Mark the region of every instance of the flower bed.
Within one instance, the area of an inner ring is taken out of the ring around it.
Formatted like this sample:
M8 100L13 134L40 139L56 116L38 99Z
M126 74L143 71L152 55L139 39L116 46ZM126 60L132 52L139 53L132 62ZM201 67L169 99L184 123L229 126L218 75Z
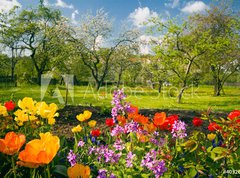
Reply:
M124 101L126 97L121 89L114 92L112 103L112 107L111 118L106 118L104 128L99 128L99 123L91 118L93 114L87 110L75 117L79 123L71 129L75 138L68 140L64 137L57 136L52 134L52 127L58 115L57 111L58 109L56 104L47 104L44 102L37 102L30 98L24 98L18 101L17 105L11 101L5 103L4 106L0 105L1 132L0 147L0 161L1 159L0 170L1 176L12 177L97 177L99 178L112 177L210 177L227 176L228 173L240 174L240 150L239 146L240 114L239 110L232 111L227 118L211 118L208 114L204 115L200 118L193 118L191 125L195 127L202 127L204 122L209 123L207 128L208 132L192 131L187 131L190 126L178 119L178 115L168 115L164 112L158 112L151 118L140 114L137 107L130 104Z

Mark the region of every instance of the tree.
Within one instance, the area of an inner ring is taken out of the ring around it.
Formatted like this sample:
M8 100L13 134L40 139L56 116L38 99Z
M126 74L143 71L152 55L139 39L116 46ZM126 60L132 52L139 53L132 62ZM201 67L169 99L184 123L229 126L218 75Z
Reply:
M76 32L71 41L75 44L77 50L85 66L89 68L94 79L96 84L96 89L99 90L105 80L110 68L110 64L113 59L113 55L117 49L121 45L128 45L133 43L137 37L137 31L133 30L126 30L116 38L112 39L113 34L112 23L109 19L107 13L101 9L96 12L96 15L88 14L84 17L82 22L80 26L76 28Z
M9 57L5 54L1 54L0 52L0 76L5 76L9 75L9 67L10 69L9 61Z
M113 57L113 63L112 67L114 72L117 76L117 87L119 87L121 83L124 72L128 69L133 65L135 65L135 63L132 59L134 58L136 53L138 50L137 46L119 46L116 51Z
M237 71L240 70L240 45L239 43L240 39L240 35L239 30L240 24L239 17L232 12L230 8L226 5L220 4L219 6L213 7L209 10L208 10L206 14L199 14L191 17L191 21L195 26L195 31L207 32L208 43L210 46L208 52L201 56L206 59L205 62L206 65L209 66L214 83L214 95L219 96L223 90L224 83Z
M30 54L30 57L33 63L37 73L37 81L39 85L41 82L41 76L43 72L49 70L51 61L57 54L58 56L61 49L61 42L63 42L61 34L64 29L62 26L64 20L58 10L53 10L43 5L43 1L40 1L40 5L36 9L24 10L20 13L17 19L18 25L19 30L20 28L20 33L21 37L20 40L23 48L27 50Z
M161 62L163 61L159 58L152 56L147 57L147 58L143 67L144 74L145 78L146 78L151 81L152 85L153 85L152 88L154 88L154 84L158 83L158 93L161 93L163 83L167 80L167 70L165 69L163 64Z
M15 69L15 67L18 61L21 57L22 56L23 48L20 47L20 37L19 30L17 26L16 20L15 20L17 17L16 13L17 7L14 8L8 12L1 12L0 15L0 35L1 33L0 39L0 43L2 44L6 51L10 51L9 55L12 57L10 57L11 73L11 80L14 81Z
M181 87L177 98L177 102L180 103L182 98L182 96L185 90L189 85L191 81L191 77L194 72L193 68L195 64L196 68L198 66L197 61L206 51L205 45L207 42L206 38L203 38L205 34L198 32L192 32L193 26L186 21L179 25L170 21L163 23L158 19L153 19L152 22L154 23L153 30L156 29L156 32L161 32L165 36L156 44L155 48L156 56L162 61L162 65L164 65L164 68L171 72L175 76L174 80L178 82Z

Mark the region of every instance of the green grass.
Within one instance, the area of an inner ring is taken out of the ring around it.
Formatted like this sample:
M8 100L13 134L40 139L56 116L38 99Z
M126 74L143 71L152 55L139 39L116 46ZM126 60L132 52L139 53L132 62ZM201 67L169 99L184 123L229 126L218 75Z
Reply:
M240 87L224 87L225 95L217 97L213 96L213 86L199 86L198 88L194 87L187 89L184 94L183 99L181 104L176 103L176 98L178 89L174 87L164 87L162 93L158 94L157 90L152 89L147 87L125 87L125 91L128 95L127 100L131 102L133 105L137 105L140 108L148 108L169 109L174 110L181 109L187 110L206 111L210 106L213 111L230 111L236 109L240 109ZM88 105L110 107L112 94L114 87L101 88L97 93L91 86L74 86L74 103L69 96L69 104L78 105ZM42 100L41 99L41 87L37 86L26 86L22 87L10 87L0 88L0 102L4 102L10 99L16 101L26 96L31 97L38 101ZM43 100L49 103L54 102L60 106L58 107L63 107L64 104L59 102L57 98L50 95L54 92L55 86L50 86L44 95ZM65 101L65 90L64 86L58 86L59 90ZM53 89L51 92L51 88Z

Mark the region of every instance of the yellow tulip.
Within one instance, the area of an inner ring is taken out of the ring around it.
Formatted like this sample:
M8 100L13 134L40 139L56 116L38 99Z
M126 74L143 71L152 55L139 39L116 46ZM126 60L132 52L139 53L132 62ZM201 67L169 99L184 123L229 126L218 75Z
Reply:
M88 124L91 128L95 127L97 122L94 120L92 120L88 122Z
M48 120L48 124L51 125L55 124L56 120L53 118L49 118Z
M216 134L210 133L212 134L208 134L207 137L210 141L214 140L216 138Z
M86 120L89 120L87 119L91 118L92 114L93 113L87 110L86 111L85 110L83 114L84 114Z
M14 120L19 124L17 125L21 125L25 122L29 120L29 118L28 114L27 114L22 110L18 109L18 110L14 112L15 117L16 116Z
M53 123L54 125L55 121L54 117L56 117L60 114L56 113L56 112L58 109L57 105L54 103L52 103L49 105L44 102L38 102L36 105L36 106L38 110L37 112L39 116L40 115L43 118L48 119L48 124L52 125Z
M4 106L3 107L0 103L0 115L4 116L8 116L7 108Z
M76 164L72 167L69 167L67 171L67 173L69 177L70 178L80 178L78 177L85 178L89 178L90 176L90 170L89 166L85 166L81 164Z
M76 118L81 122L88 120L90 117L91 119L92 113L92 112L86 110L86 111L83 112L85 113L77 115Z
M81 122L85 121L85 118L83 114L80 114L75 117Z
M34 99L27 97L23 98L23 99L18 101L18 106L23 110L28 111L28 113L35 115L36 113L35 101L32 100Z
M81 132L82 131L82 127L80 125L76 125L78 126L72 128L72 132L74 133L77 132Z

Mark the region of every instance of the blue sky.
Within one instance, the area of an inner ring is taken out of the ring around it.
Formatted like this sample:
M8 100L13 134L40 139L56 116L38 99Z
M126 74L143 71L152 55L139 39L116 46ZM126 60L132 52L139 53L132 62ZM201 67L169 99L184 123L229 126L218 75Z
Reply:
M45 0L45 4L61 10L63 15L75 22L80 19L81 15L89 11L95 12L97 9L104 8L105 11L109 13L109 17L113 18L115 19L114 24L115 26L119 26L122 21L130 21L134 25L141 28L141 23L148 18L154 16L160 15L165 20L170 17L186 18L189 14L198 12L202 12L210 7L211 4L216 4L218 0L155 0ZM0 0L0 10L8 9L14 5L18 5L24 8L34 6L40 1L38 0ZM232 9L236 11L240 10L240 0L228 0L232 2Z
M116 35L123 21L128 24L140 29L144 29L142 24L150 18L160 16L164 22L166 20L169 18L177 18L178 20L185 19L193 13L202 13L207 9L211 8L211 4L216 4L221 0L45 0L45 5L61 10L63 15L68 18L69 18L72 23L77 25L80 18L85 13L90 11L94 13L97 9L103 8L109 15L109 17L114 19L114 23L113 25ZM0 0L0 10L8 11L10 9L15 5L19 6L23 9L36 6L39 2L39 0ZM235 11L240 11L240 0L226 0L232 3L231 8ZM140 40L148 42L152 37L147 35L148 34L143 34L140 38ZM141 53L149 53L150 49L148 46L142 46Z

